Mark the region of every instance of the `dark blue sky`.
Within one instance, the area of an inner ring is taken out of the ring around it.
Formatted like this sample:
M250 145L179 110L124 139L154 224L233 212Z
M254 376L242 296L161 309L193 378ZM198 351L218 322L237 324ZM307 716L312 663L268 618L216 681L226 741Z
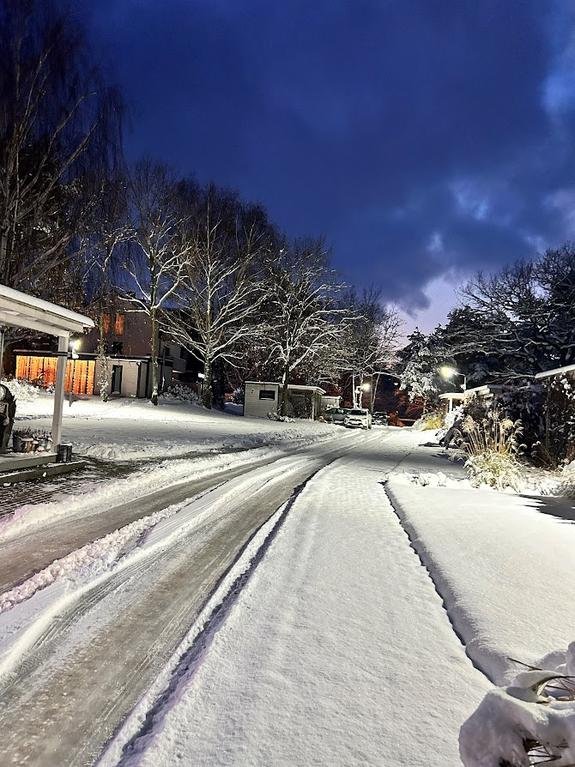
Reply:
M125 136L129 158L150 155L170 163L178 172L238 189L243 197L264 203L274 220L291 235L324 234L333 248L335 265L355 284L379 283L386 298L414 312L427 306L426 285L433 282L438 313L447 308L437 285L458 281L478 268L489 269L575 236L575 3L542 0L220 0L79 0L96 44L124 92L132 120Z

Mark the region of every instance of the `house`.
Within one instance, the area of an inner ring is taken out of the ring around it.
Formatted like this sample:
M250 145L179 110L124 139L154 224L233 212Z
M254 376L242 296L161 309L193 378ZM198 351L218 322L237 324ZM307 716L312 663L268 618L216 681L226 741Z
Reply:
M65 389L79 395L99 394L102 377L102 364L109 366L110 396L136 397L145 398L152 395L151 331L149 317L142 312L133 311L120 304L115 310L104 312L99 318L98 323L82 336L77 336L73 342L74 354L70 354L66 365ZM196 381L198 364L185 349L164 335L160 335L158 357L160 391L168 388L172 383ZM14 353L16 357L15 368L15 377L45 386L54 385L56 371L57 353L53 351L22 349L17 349ZM98 353L100 331L104 339L105 361Z
M244 416L267 417L269 413L278 412L281 384L277 382L267 382L245 381ZM322 398L325 393L323 389L317 386L311 386L295 384L288 384L288 399L286 411L286 415L299 418L307 418L313 420L319 416L322 411Z

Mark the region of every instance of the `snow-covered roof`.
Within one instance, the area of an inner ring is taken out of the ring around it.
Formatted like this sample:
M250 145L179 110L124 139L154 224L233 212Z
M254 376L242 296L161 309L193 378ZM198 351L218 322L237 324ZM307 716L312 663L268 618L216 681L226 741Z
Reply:
M294 390L313 391L324 395L327 393L321 387L309 385L292 384L288 384L288 390ZM281 386L280 382L253 381L245 381L245 384L252 384L260 386Z
M555 375L559 375L570 372L575 372L575 364L571 364L573 365L569 365L553 369L547 371L543 371L535 375L535 379L540 379L550 377Z
M86 328L94 327L94 321L85 316L58 305L0 284L0 325L6 325L34 330L57 336L81 332Z
M438 399L446 400L450 400L463 401L465 396L463 392L448 392L440 395Z

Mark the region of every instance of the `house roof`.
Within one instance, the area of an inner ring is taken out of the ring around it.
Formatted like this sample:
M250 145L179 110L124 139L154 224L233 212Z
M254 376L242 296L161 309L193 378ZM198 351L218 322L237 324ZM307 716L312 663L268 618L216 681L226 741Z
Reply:
M323 395L326 393L321 387L308 385L288 384L288 390L295 390L312 391L317 392ZM261 386L263 385L268 386L281 386L280 382L254 381L245 381L245 384L253 384Z
M85 328L94 328L94 322L90 318L60 306L0 284L0 325L5 325L24 328L41 332L56 336L62 336L72 333L83 332Z
M535 375L535 379L541 379L553 376L575 371L575 364L571 364L573 365L569 365L545 371L540 372Z

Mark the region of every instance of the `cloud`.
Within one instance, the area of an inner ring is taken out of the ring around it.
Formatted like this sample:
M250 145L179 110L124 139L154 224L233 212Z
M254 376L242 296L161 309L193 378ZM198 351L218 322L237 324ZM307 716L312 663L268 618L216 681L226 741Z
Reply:
M462 276L532 254L542 245L557 245L572 231L572 220L562 203L573 165L575 132L572 15L564 3L541 3L537 0L390 0L285 0L279 4L263 0L163 0L102 0L97 5L84 0L94 39L111 55L133 111L133 130L127 141L132 158L144 153L160 157L181 171L237 188L245 197L264 202L274 219L292 235L324 233L333 246L335 263L348 279L358 284L379 283L386 297L416 311L429 306L428 284L441 285L442 274Z

